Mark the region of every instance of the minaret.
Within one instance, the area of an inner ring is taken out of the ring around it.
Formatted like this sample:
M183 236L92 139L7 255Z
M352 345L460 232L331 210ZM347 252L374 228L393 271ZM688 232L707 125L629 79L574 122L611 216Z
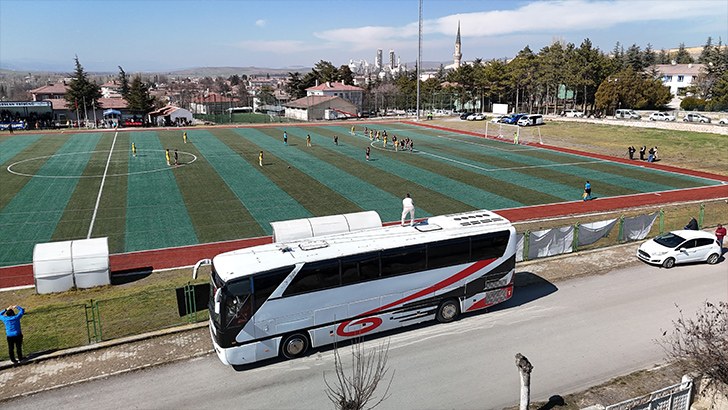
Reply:
M458 27L456 40L455 47L455 53L453 54L454 60L454 68L457 69L461 66L461 60L462 56L461 49L460 23L459 21L458 23Z

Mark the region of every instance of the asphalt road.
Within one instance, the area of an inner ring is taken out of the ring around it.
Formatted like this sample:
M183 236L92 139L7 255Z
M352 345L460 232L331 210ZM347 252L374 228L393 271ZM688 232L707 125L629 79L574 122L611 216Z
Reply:
M715 265L681 266L667 270L641 264L607 274L571 280L519 289L510 301L489 312L467 315L453 323L418 326L364 341L368 349L389 341L389 365L393 378L389 398L379 407L383 409L498 409L518 404L519 380L514 354L521 352L534 366L532 377L532 400L545 400L554 394L564 395L634 371L663 363L664 353L656 342L679 314L676 304L690 316L706 300L715 302L728 299L727 260ZM334 408L325 395L324 372L332 379L333 349L311 351L310 356L297 360L268 362L242 370L222 365L214 354L50 391L0 404L2 408L25 409L52 408L56 410L85 408L106 409L178 409L182 408L305 409ZM341 356L348 358L348 347L340 347Z

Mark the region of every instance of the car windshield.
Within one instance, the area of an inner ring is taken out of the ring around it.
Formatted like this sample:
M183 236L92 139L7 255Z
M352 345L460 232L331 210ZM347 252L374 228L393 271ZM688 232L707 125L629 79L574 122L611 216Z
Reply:
M657 236L654 241L663 246L670 248L674 248L686 240L682 237L670 232Z

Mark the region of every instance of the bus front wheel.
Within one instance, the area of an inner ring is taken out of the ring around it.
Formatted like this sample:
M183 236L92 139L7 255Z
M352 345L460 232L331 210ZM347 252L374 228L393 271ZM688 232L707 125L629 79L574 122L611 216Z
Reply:
M293 333L285 337L281 345L281 352L283 356L287 359L291 359L299 357L303 355L308 349L309 344L308 339L304 334L300 333Z
M448 323L454 321L458 317L459 313L459 302L455 299L448 299L442 302L441 302L438 308L436 316L436 320L441 323Z

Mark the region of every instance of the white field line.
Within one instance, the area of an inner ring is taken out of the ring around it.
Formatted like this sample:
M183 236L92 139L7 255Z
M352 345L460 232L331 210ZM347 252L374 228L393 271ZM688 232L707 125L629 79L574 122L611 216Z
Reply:
M114 148L116 140L118 135L118 130L115 134L109 154L104 172L100 186L90 225L87 236L87 239L90 239L94 225L102 194L104 185Z

